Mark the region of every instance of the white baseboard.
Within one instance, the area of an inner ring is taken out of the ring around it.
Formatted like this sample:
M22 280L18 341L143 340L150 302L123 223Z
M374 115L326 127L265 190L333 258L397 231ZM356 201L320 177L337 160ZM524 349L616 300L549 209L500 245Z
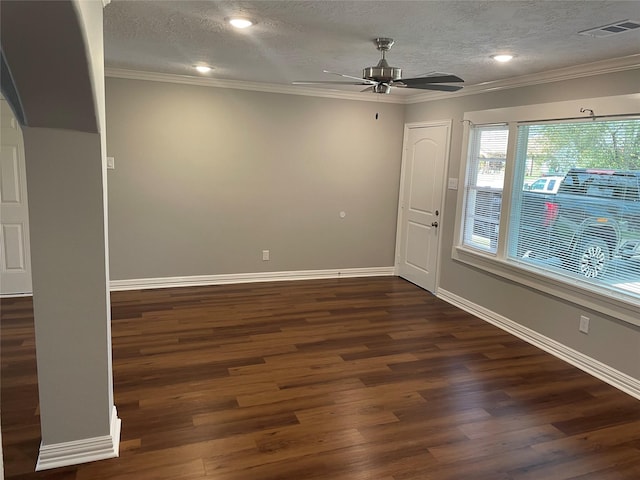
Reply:
M624 392L640 400L640 380L632 377L590 357L509 319L443 289L439 289L437 295L441 299L470 313L561 359Z
M0 299L7 298L12 298L29 297L33 295L32 292L24 292L22 293L10 293L0 294Z
M200 286L245 283L300 280L384 276L394 276L394 266L389 267L374 267L341 269L319 270L289 271L210 275L178 277L151 278L120 280L111 280L110 285L111 291L118 291L193 286Z
M117 411L115 406L113 406L109 435L102 436L73 441L47 445L41 445L38 459L35 470L38 471L90 462L100 460L117 457L119 456L121 421L117 416Z

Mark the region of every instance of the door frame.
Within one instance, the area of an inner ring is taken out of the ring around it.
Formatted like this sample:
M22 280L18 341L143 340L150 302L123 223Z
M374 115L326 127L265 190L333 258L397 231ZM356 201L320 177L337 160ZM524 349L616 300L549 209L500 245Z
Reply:
M394 256L394 276L399 274L400 251L402 238L403 206L402 204L406 187L406 178L408 142L409 130L418 128L444 126L447 127L444 161L443 176L441 180L443 186L440 201L440 210L441 226L438 228L442 228L445 210L445 202L448 184L446 180L448 176L449 169L452 128L452 119L440 120L416 122L405 123L403 137L398 206L395 249ZM440 258L442 243L442 230L440 230L438 237L436 249L435 274L435 286L433 294L437 296L440 282Z

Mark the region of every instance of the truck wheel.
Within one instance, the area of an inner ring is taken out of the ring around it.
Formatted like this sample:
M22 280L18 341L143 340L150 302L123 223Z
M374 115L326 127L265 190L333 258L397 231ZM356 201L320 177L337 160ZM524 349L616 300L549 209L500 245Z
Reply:
M597 239L587 239L582 242L578 252L578 273L588 278L602 278L608 265L610 258L609 246L603 240Z

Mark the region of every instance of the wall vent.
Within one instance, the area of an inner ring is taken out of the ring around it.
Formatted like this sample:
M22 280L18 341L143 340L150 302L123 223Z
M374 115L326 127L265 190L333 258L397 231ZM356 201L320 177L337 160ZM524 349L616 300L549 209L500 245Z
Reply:
M578 32L580 34L595 37L605 37L622 33L633 30L640 29L640 21L625 20Z

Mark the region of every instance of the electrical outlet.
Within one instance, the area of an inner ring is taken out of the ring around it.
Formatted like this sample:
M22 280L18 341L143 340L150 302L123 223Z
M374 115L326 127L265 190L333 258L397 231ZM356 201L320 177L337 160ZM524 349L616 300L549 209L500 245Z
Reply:
M270 259L270 251L268 250L263 250L262 253L262 260L265 261L269 261Z
M580 316L580 318L579 331L583 333L588 334L589 332L589 324L590 320L588 317L584 316Z

